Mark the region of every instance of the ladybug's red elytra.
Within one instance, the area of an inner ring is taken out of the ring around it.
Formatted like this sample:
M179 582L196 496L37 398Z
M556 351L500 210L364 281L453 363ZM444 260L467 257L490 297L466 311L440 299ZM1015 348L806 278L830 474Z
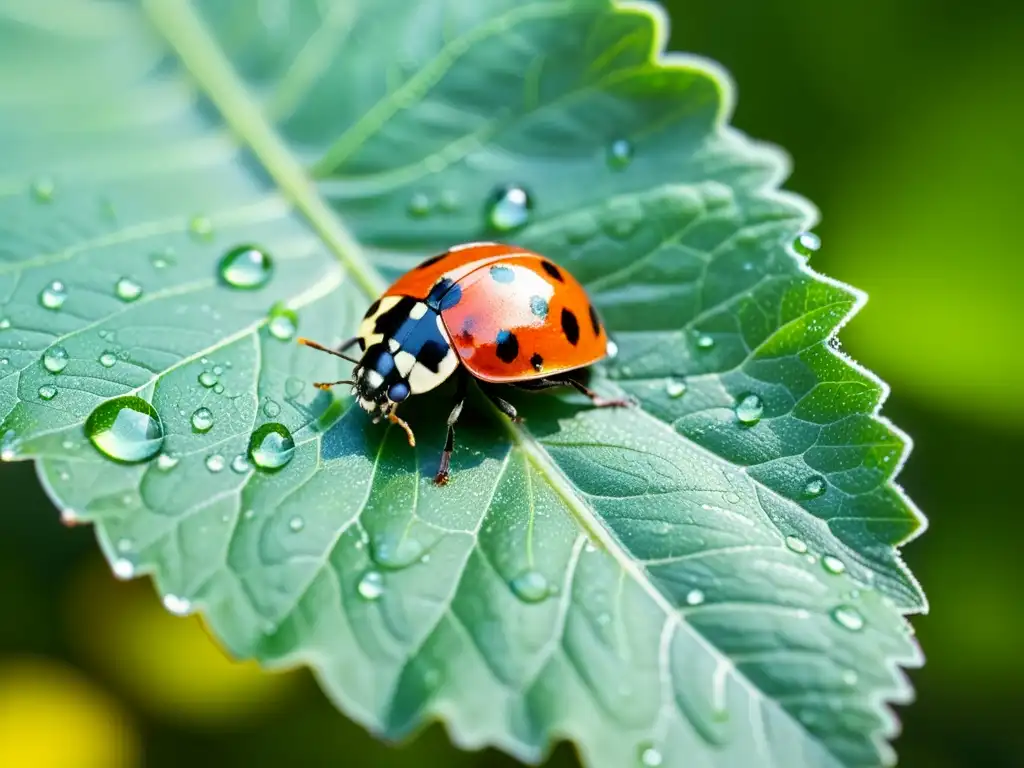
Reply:
M394 411L411 395L430 391L455 374L457 380L455 402L447 421L447 437L435 482L442 485L448 481L450 460L454 445L454 426L462 411L470 376L486 386L481 389L504 414L518 421L516 409L485 385L504 384L532 391L568 385L587 395L596 407L631 405L629 399L605 399L568 375L607 356L609 341L601 319L578 280L543 256L514 246L487 242L459 245L426 260L399 278L368 309L356 335L334 350L302 337L298 342L355 363L353 379L315 384L320 390L349 383L360 406L379 420L383 417L405 429L410 445L416 445L411 428ZM358 360L344 353L357 343L363 354Z

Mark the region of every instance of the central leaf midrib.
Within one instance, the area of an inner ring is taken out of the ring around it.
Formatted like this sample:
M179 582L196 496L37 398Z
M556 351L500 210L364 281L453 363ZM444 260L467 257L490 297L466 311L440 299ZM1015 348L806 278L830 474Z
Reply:
M301 212L338 261L346 267L368 297L378 296L387 284L365 258L356 239L319 195L304 168L249 94L246 87L188 0L142 0L142 7L155 27L193 77L197 85L214 104L225 121L255 156L289 201ZM492 413L506 428L515 449L521 450L546 480L579 524L659 606L670 623L687 626L686 621L590 508L575 492L571 483L554 464L544 448L531 436L512 424L493 406ZM730 658L691 628L692 632L711 654L732 666L735 675L758 699L768 698L736 669Z

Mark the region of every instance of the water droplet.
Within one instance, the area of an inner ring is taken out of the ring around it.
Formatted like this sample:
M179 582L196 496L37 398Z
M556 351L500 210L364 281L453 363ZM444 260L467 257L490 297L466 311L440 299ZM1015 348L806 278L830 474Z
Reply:
M206 433L211 429L214 423L214 418L212 413L207 407L200 407L191 415L191 423L194 430L200 433Z
M225 468L225 458L220 454L210 454L205 460L206 468L212 473L219 473Z
M12 428L5 432L0 440L0 461L8 462L14 460L17 456L17 451L20 446L16 434Z
M33 181L31 187L31 194L35 201L42 203L47 203L52 201L55 193L55 183L51 177L40 177Z
M806 498L815 498L822 495L826 489L826 484L822 478L812 478L804 487L804 494Z
M219 275L226 284L232 287L242 289L255 289L263 287L269 280L273 272L273 261L268 253L252 245L241 245L227 252L221 260L219 266Z
M86 435L95 448L107 457L123 463L137 463L149 460L159 452L164 440L164 429L158 414L151 404L136 396L124 396L103 403L93 410L85 424Z
M503 233L520 228L528 222L533 205L530 195L523 187L516 185L504 185L497 188L492 194L486 206L486 217L488 225L493 229Z
M610 144L607 154L607 161L609 166L614 169L619 170L623 169L630 164L633 158L633 148L630 142L624 139L617 139Z
M269 418L276 418L280 413L281 407L275 400L267 398L263 406L263 413Z
M847 670L843 672L842 679L845 685L852 687L856 685L858 681L858 677L857 673L853 670Z
M224 370L222 366L217 365L213 367L213 375L218 376L222 375Z
M713 337L707 334L702 334L697 337L696 344L699 349L704 350L708 350L714 347L715 341Z
M179 463L180 459L177 457L170 454L163 453L158 456L156 461L158 469L165 472L171 470Z
M300 516L297 515L292 517L289 521L288 525L290 530L294 532L298 532L302 531L305 525L304 519Z
M705 600L705 594L699 589L691 589L686 596L686 603L691 606L701 605Z
M134 577L135 571L135 566L131 561L125 558L117 558L112 565L112 570L116 578L120 580L128 580Z
M247 458L244 454L238 454L232 459L231 466L232 471L238 474L244 474L250 470L251 466Z
M439 207L446 212L452 212L458 209L460 202L459 194L454 189L449 189L441 191L439 199Z
M386 569L397 570L404 568L418 561L423 556L424 548L419 541L406 535L401 535L396 537L387 537L374 541L371 554L375 562Z
M748 394L741 399L737 404L735 408L735 413L738 421L745 425L753 425L758 423L762 416L764 408L762 400L756 394Z
M521 572L510 580L509 585L516 597L528 603L537 603L546 599L551 593L550 585L546 577L538 571L532 569Z
M217 376L210 371L202 371L197 378L198 382L205 388L212 388L218 381Z
M245 520L250 520L254 518L255 514L255 510L250 508L243 512L242 517Z
M39 302L44 308L56 311L61 309L67 298L67 290L63 282L59 280L54 280L39 294Z
M258 468L265 471L277 471L289 463L295 452L295 446L293 438L289 430L282 424L274 422L269 422L258 428L251 437L248 452L253 464Z
M846 569L844 562L836 556L829 554L827 554L822 557L822 565L827 572L834 574L842 574Z
M186 598L177 596L172 594L168 594L163 597L163 605L169 612L177 616L187 616L192 610L192 602Z
M609 340L607 344L606 351L608 357L613 359L618 356L619 349L617 344L613 341Z
M786 546L792 551L801 554L808 552L808 546L804 541L797 537L789 534L785 539Z
M9 362L9 358L0 358L0 366L4 366L9 365L10 361Z
M116 355L110 351L104 351L99 358L99 361L102 366L106 368L110 368L114 366L117 360Z
M192 218L189 223L189 230L193 239L207 241L213 238L213 226L211 221L208 217L197 215Z
M426 216L430 213L431 204L428 196L423 193L414 193L411 197L408 204L408 212L411 216L419 218Z
M224 393L225 389L223 385L218 383L213 386L213 392L218 395Z
M282 305L278 304L272 308L269 315L268 330L270 335L279 340L286 341L290 340L296 335L298 324L298 318L295 312Z
M297 398L302 393L306 386L306 382L296 377L289 377L285 383L285 393L288 398Z
M54 387L49 385L43 385L38 390L38 395L42 400L47 401L52 400L58 394L58 390Z
M0 318L0 330L5 330L11 328L11 323L10 319L5 317L6 318Z
M44 353L43 360L43 364L46 370L53 374L57 374L64 370L68 364L70 358L65 348L61 346L53 346Z
M662 765L663 761L663 756L659 750L652 745L642 745L639 752L640 764L646 768L656 768Z
M152 266L156 269L161 270L166 268L175 264L175 253L173 248L168 247L161 251L151 254L150 259Z
M126 277L121 277L115 285L115 293L118 298L125 302L132 302L139 298L142 294L143 290L140 284Z
M665 389L666 393L669 398L676 399L681 398L685 393L687 388L684 382L675 379L671 379L666 382Z
M820 238L815 234L811 232L803 232L798 235L793 242L793 246L796 251L802 255L809 257L819 250L821 246Z
M847 605L841 605L832 610L831 615L837 624L848 630L856 632L862 630L865 624L864 616L855 608Z
M360 596L366 600L370 601L374 601L378 599L383 595L384 589L383 575L378 570L368 570L361 577L357 585L357 590Z

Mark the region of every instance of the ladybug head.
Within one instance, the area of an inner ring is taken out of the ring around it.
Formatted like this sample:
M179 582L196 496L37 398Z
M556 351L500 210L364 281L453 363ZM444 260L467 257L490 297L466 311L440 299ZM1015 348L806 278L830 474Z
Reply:
M401 374L395 364L394 356L384 343L369 346L354 372L354 383L352 391L361 407L369 413L374 414L377 420L391 413L399 403L405 400L410 394L410 387L408 382Z

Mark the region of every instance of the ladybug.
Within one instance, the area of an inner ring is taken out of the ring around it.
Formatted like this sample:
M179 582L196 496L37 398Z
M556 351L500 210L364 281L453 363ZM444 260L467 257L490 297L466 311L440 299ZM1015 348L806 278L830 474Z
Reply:
M302 337L297 342L355 363L353 379L315 384L321 390L349 383L360 407L375 416L374 424L385 418L404 429L412 447L416 441L409 425L395 414L397 406L413 395L430 391L454 375L457 381L455 401L447 420L447 438L434 482L441 486L448 481L450 460L454 445L454 427L461 414L470 378L475 378L491 401L514 422L520 420L514 407L488 387L502 383L529 391L569 385L589 397L596 407L631 405L629 399L605 399L568 375L607 356L610 343L600 318L579 281L542 255L511 245L486 242L459 245L424 261L398 279L367 310L356 335L334 350ZM357 359L344 353L357 344L363 354Z

